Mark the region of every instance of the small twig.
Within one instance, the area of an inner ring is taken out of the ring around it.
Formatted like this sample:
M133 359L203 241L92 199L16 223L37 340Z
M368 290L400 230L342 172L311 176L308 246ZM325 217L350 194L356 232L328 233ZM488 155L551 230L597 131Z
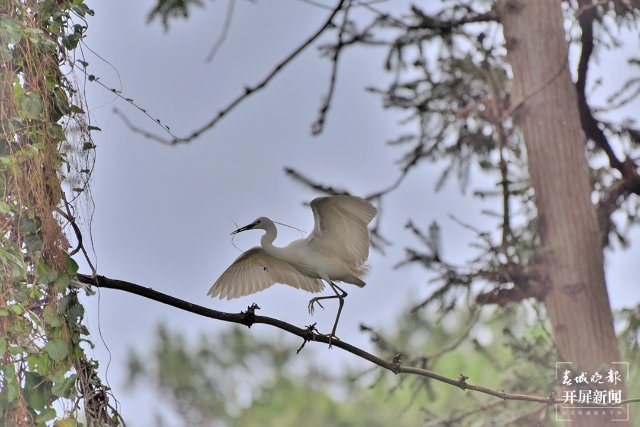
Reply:
M629 171L626 175L616 181L604 191L604 193L598 203L597 208L597 212L601 230L601 241L603 246L606 246L611 226L611 216L615 210L619 208L622 202L628 195L633 194L640 195L640 176L634 171L635 167L628 157L626 163Z
M332 10L332 7L312 0L299 0L300 2L305 3L312 6L322 9L327 10Z
M370 194L365 197L365 199L370 200L375 199L379 199L383 196L398 188L408 174L410 168L404 168L400 174L393 183L389 186L383 189L376 192Z
M286 174L295 180L305 185L314 190L324 194L333 195L348 195L349 193L345 190L319 184L313 181L309 178L301 174L295 170L291 168L286 167L284 170Z
M230 27L233 17L234 12L235 0L228 0L228 2L226 14L222 29L219 35L206 58L206 62L211 62L224 42L229 31Z
M126 115L116 108L114 108L113 111L117 116L121 118L121 119L128 128L134 132L142 135L147 138L166 145L171 145L171 143L164 138L150 132L135 125L128 119ZM163 128L165 127L161 125ZM170 135L173 136L173 134Z
M66 212L59 209L59 208L55 210L66 219L72 227L75 235L78 242L77 247L68 254L72 256L78 252L78 251L82 251L84 258L94 274L96 274L96 269L91 260L84 246L82 233L71 210L70 205L68 201L64 192L62 192L61 195L62 200L63 200Z
M503 114L502 101L497 84L493 75L489 61L485 58L482 64L482 69L484 77L488 84L491 97L491 120L498 140L499 168L501 179L500 184L502 188L502 208L503 212L502 221L501 251L509 262L511 259L508 249L511 232L510 218L511 218L509 198L510 198L510 193L508 175L508 167L505 155L507 143L503 121L499 120Z
M72 256L80 251L83 245L82 240L82 235L80 230L75 221L75 219L70 211L66 201L65 203L66 212L56 207L56 212L62 216L71 225L73 230L76 237L77 243L76 247L72 250L68 252L68 256Z
M99 78L91 74L87 73L86 69L82 68L80 69L87 77L90 82L96 83L108 91L131 105L148 117L151 120L159 126L170 136L175 139L179 138L174 134L173 134L169 126L163 124L160 119L154 117L144 108L139 105L131 98L125 97L119 89L112 88L101 82ZM142 134L146 137L153 139L166 144L167 140L136 127L131 124L124 115L114 108L114 112L120 116L124 120L126 125L134 131Z
M434 15L431 15L426 13L415 5L412 5L411 10L421 20L415 25L409 26L410 29L418 30L427 29L443 32L449 32L454 29L468 24L488 22L500 22L500 17L498 12L494 9L481 13L475 12L467 14L461 18L448 20L443 20Z
M552 84L562 73L566 68L568 64L568 54L562 63L555 73L550 76L547 80L543 82L537 87L525 94L519 99L515 100L508 109L504 110L504 112L500 118L501 123L513 115L519 108L536 95L544 90Z
M346 0L347 2L344 9L342 20L338 33L338 38L337 43L334 48L333 55L331 59L332 63L331 75L329 82L329 86L327 94L324 98L318 114L317 120L312 125L312 135L319 135L323 131L326 118L329 109L331 105L335 90L337 78L338 64L344 45L344 37L345 29L348 23L348 16L351 4L351 0Z
M458 414L454 414L445 419L436 419L424 425L426 427L446 426L451 425L459 425L459 422L468 417L480 413L485 412L496 407L506 404L506 401L494 401L477 407L476 407L468 411Z
M428 357L429 360L435 361L442 356L447 353L456 350L464 341L469 335L471 331L475 326L480 316L480 310L477 309L473 311L470 321L469 320L465 329L459 336L448 345L444 347L434 354Z
M314 334L319 334L318 329L317 331L316 326L317 322L307 326L306 330L308 335L309 336L303 337L303 341L300 347L297 349L296 354L299 354L302 349L303 349L307 342L313 340L314 338Z
M401 353L400 349L383 337L380 333L376 331L371 327L365 324L361 323L359 326L360 331L365 332L369 334L369 338L371 342L375 344L377 349L383 351L387 353L392 353L397 355Z

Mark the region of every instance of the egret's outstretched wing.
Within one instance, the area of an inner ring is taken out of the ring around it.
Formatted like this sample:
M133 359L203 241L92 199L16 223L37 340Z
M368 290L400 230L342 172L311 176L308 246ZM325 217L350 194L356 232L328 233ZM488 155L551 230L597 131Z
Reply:
M305 276L290 265L268 254L260 247L253 247L238 257L226 270L209 290L208 296L230 299L252 294L263 290L277 283L286 284L290 286L312 292L319 292L325 287L321 280Z
M307 238L308 245L316 251L332 256L338 256L352 266L359 266L366 261L369 251L369 233L367 227L378 211L367 201L358 197L342 195L337 196L320 197L315 199L310 203L314 216L315 223L313 231Z

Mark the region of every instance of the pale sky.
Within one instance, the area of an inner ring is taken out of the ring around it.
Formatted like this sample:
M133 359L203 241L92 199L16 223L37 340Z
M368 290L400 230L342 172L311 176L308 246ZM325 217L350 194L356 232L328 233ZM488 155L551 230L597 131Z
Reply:
M313 138L309 132L326 89L331 65L312 48L295 61L263 91L246 101L215 128L188 145L166 147L130 131L112 111L116 106L138 126L160 132L150 120L96 84L86 84L86 95L93 124L103 129L94 135L98 155L91 186L96 209L91 227L99 274L134 282L194 303L224 311L239 312L255 301L262 309L258 312L302 326L317 322L321 332L330 330L335 314L335 305L311 317L306 310L310 294L279 284L262 293L232 301L211 300L206 294L210 286L239 254L228 233L262 215L310 231L313 225L312 212L301 203L318 196L285 176L283 167L292 167L318 181L364 195L388 186L399 175L395 162L404 152L384 143L408 130L399 124L400 114L383 111L380 98L363 90L370 85L384 86L383 62L385 52L372 49L352 49L342 58L337 89L324 134ZM204 61L222 25L226 2L208 2L187 21L175 21L166 35L158 22L147 26L146 16L153 2L89 1L96 14L90 21L86 45L111 63L105 63L85 48L89 71L169 125L176 134L184 135L203 124L238 94L246 84L254 85L279 61L320 25L327 13L301 1L255 2L237 1L231 30L217 57L209 65ZM369 259L372 269L364 289L347 286L348 295L338 331L339 337L370 349L367 336L359 331L361 321L380 328L392 325L399 310L428 296L427 277L420 268L393 269L403 258L403 247L417 243L403 227L409 218L424 229L435 219L443 226L443 255L449 262L462 262L474 253L468 246L473 236L446 217L451 213L479 228L491 228L491 223L479 213L484 206L470 196L461 194L454 180L437 194L433 188L443 164L422 166L385 200L382 232L393 242L384 255L373 251ZM149 351L157 323L162 321L190 335L232 327L228 324L203 318L124 292L106 289L85 301L89 326L96 349L91 354L101 362L101 371L120 401L125 418L133 427L151 425L151 415L160 407L149 392L124 390L124 365L129 347L139 352ZM632 248L607 257L607 273L612 301L616 307L640 300L638 252L640 233L636 230ZM308 345L304 351L331 366L360 363L337 349ZM260 232L247 232L236 236L235 245L244 250L259 244ZM276 244L282 246L301 235L282 227ZM475 177L468 192L493 185L495 178ZM272 333L267 326L254 326L252 334ZM600 63L620 71L615 58Z

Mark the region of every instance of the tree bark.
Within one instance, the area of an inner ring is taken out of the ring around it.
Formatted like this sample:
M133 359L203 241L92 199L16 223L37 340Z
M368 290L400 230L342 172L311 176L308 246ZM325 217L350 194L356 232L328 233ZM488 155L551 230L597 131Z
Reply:
M567 45L560 0L499 0L499 11L507 47L507 56L512 68L514 85L511 97L513 105L517 105L514 118L522 131L527 151L529 171L540 219L540 260L547 292L544 300L553 329L556 348L561 362L571 362L571 365L560 365L562 370L569 368L577 372L607 372L611 362L620 362L620 355L613 325L613 318L605 281L600 231L595 209L591 202L592 187L586 155L585 138L581 125L576 92L569 73ZM628 425L623 422L610 422L610 417L590 416L576 416L572 426L587 426ZM613 369L625 374L620 365L613 365Z

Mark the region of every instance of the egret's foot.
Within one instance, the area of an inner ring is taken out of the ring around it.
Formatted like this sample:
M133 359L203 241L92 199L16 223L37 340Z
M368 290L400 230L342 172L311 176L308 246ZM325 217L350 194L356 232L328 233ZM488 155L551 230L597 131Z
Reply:
M333 333L329 333L327 334L319 334L320 336L327 337L329 341L329 348L332 348L332 345L334 341L336 342L340 342L341 340Z
M308 310L310 314L313 314L315 309L314 304L318 304L323 310L324 308L323 306L319 301L320 298L312 298L309 302L308 306Z

